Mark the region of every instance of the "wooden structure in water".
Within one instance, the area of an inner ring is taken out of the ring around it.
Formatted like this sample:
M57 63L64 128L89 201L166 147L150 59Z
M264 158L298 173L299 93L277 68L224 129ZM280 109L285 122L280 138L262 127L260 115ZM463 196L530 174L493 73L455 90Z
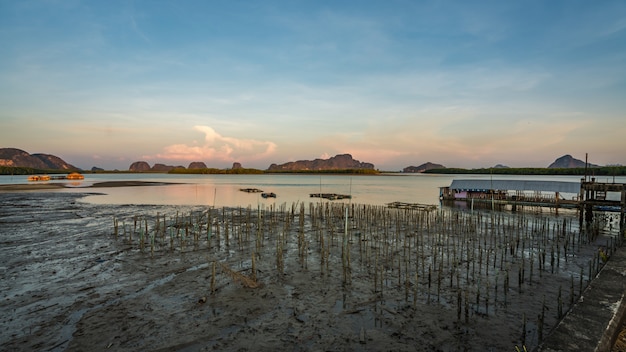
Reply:
M560 208L577 208L579 204L580 184L576 182L572 182L528 180L509 180L462 179L454 180L449 187L440 187L440 201L466 201L472 204L477 203L488 203L492 205L511 205L513 211L518 206L538 206Z
M330 200L334 200L351 199L351 195L347 195L332 193L313 193L309 195L311 196L309 197L316 198L322 198Z
M616 183L597 183L593 177L589 182L585 176L580 182L547 181L475 179L461 180L454 180L449 187L440 187L440 200L444 203L451 203L461 202L469 205L473 209L475 203L489 206L493 209L497 207L510 206L512 211L516 211L518 206L527 206L550 207L557 209L562 208L579 209L581 221L591 222L594 211L616 212L620 214L619 222L622 232L626 227L626 184Z
M619 212L620 216L619 221L621 231L624 231L626 224L626 184L618 183L608 183L596 182L594 177L588 181L584 177L581 181L580 202L580 219L582 224L583 219L587 222L591 222L593 218L593 212L598 211Z
M27 178L28 181L40 181L61 180L83 180L84 178L85 177L81 174L76 172L73 172L67 175L54 176L46 175L32 175Z
M387 207L391 208L402 209L412 210L427 211L433 211L437 209L436 205L425 204L400 202L396 201L397 202L387 203Z
M83 180L84 178L85 177L81 174L76 172L72 172L66 176L66 179L71 180Z
M260 193L264 191L256 188L241 188L240 191L248 193Z

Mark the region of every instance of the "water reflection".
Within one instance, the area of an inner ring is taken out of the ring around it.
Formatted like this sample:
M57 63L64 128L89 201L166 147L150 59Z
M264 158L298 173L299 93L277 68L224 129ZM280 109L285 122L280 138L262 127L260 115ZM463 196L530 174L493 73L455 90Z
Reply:
M174 183L164 186L151 186L112 188L88 188L89 192L103 193L87 197L86 201L99 204L156 204L230 206L260 206L264 205L321 202L329 201L310 197L310 193L332 193L352 195L352 200L336 200L332 202L350 202L360 204L382 205L396 201L412 203L438 204L438 187L449 184L452 176L429 176L423 175L401 176L346 176L292 175L207 175L186 177L165 175L160 175L156 178L151 177L142 179L143 181L164 182ZM241 188L257 188L267 192L276 193L276 198L263 198L260 193L249 193L240 191ZM103 179L93 180L88 178L91 184L104 181Z
M276 204L309 203L329 200L308 197L312 193L332 193L353 195L351 200L336 200L332 202L350 202L359 204L383 205L393 202L399 202L429 204L439 204L439 187L449 186L453 179L489 179L491 175L448 175L402 174L367 176L341 175L181 175L160 174L85 174L85 180L70 184L71 188L62 189L62 192L87 192L101 194L86 197L86 201L99 204L155 204L229 206L258 206ZM106 188L85 188L105 181L138 181L171 183L166 186L153 186ZM498 179L545 180L580 182L580 176L514 176L498 175ZM277 198L262 198L259 193L248 193L239 191L240 188L256 188L277 194ZM14 176L0 177L0 183L27 183L25 175L21 180ZM615 182L626 183L626 177L616 177ZM597 179L601 182L608 181Z

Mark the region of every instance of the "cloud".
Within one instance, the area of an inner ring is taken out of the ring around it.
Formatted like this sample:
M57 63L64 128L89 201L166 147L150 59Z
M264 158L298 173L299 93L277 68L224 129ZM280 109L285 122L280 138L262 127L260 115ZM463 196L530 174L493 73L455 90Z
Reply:
M204 133L204 140L200 142L194 142L195 145L181 144L170 145L164 148L163 152L153 156L145 156L146 159L171 160L174 161L216 161L241 162L258 160L273 155L277 148L277 145L270 141L265 141L249 139L240 139L232 137L223 136L208 126L194 126L194 130Z

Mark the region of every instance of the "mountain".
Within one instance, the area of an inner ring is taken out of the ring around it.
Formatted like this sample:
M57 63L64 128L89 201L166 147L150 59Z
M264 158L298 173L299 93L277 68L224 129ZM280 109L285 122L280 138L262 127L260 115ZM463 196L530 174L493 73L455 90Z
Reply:
M154 164L151 168L148 163L144 161L136 161L129 166L129 171L134 172L165 172L165 173L178 168L185 169L185 166L177 166L167 165L159 163Z
M139 161L132 163L129 168L129 171L134 172L147 172L151 170L150 166L147 162L143 161Z
M188 169L206 169L207 167L207 165L203 162L191 162L188 167Z
M557 158L553 163L548 166L548 168L585 168L585 162L581 160L573 158L571 155L564 155L564 156ZM587 167L599 167L598 165L592 164L588 164Z
M56 156L48 154L30 154L22 150L14 148L0 148L0 166L15 167L23 167L39 169L62 170L80 170L80 169L68 163Z
M405 173L421 173L431 169L441 169L446 167L440 164L436 164L429 162L417 166L411 166L404 168L402 172Z
M335 170L358 169L374 169L374 165L370 163L361 162L352 158L351 154L342 154L326 159L304 160L289 162L279 165L275 164L271 164L267 171L289 171L312 170Z

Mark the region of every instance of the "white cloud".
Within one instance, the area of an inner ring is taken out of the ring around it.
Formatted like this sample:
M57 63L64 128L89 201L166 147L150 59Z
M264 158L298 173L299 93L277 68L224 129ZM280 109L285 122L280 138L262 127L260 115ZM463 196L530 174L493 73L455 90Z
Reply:
M268 157L276 151L277 146L274 142L249 139L240 139L233 137L223 136L217 132L210 126L194 126L194 130L204 133L204 140L199 143L195 141L194 145L180 144L176 144L170 145L164 148L163 152L153 156L146 156L145 159L151 159L181 161L216 161L241 162L257 160Z

